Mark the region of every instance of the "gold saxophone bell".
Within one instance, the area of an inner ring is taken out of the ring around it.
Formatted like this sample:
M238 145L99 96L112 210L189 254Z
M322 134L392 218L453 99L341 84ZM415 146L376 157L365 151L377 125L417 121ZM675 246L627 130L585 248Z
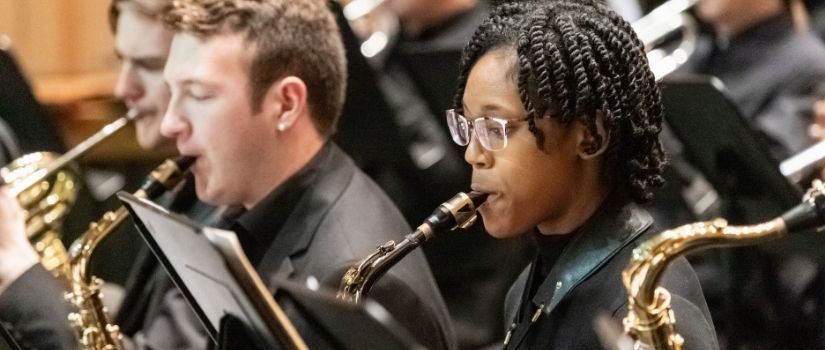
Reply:
M644 242L634 249L631 261L621 276L628 293L628 313L623 322L625 331L635 342L634 349L682 349L684 340L675 330L675 316L670 304L670 293L658 284L666 267L675 259L685 254L713 247L730 247L756 244L784 237L787 234L825 226L825 185L816 179L801 203L781 216L760 224L744 226L731 226L723 219L689 224L665 231Z
M61 224L77 199L79 170L74 161L95 146L122 128L130 121L136 119L138 112L131 110L126 115L107 125L101 130L62 155L46 152L30 153L16 159L0 170L0 177L3 183L17 199L22 208L26 211L26 230L28 238L39 255L42 265L55 276L66 275L67 252L61 240Z

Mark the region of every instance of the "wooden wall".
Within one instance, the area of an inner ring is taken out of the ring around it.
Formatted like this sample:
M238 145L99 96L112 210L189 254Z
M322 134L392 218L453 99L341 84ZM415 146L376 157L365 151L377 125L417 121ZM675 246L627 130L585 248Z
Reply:
M113 85L117 61L114 55L112 34L109 29L107 16L109 0L0 0L0 36L5 35L12 43L11 48L25 72L34 85L36 93L44 102L61 103L91 96L97 96L109 93Z

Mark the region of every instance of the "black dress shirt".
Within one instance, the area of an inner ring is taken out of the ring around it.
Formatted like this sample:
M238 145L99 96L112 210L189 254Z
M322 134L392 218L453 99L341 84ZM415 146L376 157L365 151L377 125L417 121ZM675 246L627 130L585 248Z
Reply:
M237 233L242 246L252 265L258 264L274 240L276 235L281 229L294 210L296 204L307 190L316 180L318 172L324 160L330 158L331 144L327 143L320 150L304 167L285 181L258 203L255 210L236 212L230 215L237 216L234 222L230 226L233 231Z

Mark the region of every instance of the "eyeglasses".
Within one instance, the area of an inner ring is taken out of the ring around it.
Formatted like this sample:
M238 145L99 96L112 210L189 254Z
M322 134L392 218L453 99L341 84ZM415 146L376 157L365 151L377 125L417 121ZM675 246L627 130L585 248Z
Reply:
M483 147L490 151L495 151L504 149L507 145L508 132L512 129L507 126L514 123L526 121L531 117L526 117L522 119L506 119L495 117L483 117L472 120L469 120L454 109L450 109L446 111L446 118L453 141L460 146L465 146L469 144L471 140L471 131L474 131L476 136Z

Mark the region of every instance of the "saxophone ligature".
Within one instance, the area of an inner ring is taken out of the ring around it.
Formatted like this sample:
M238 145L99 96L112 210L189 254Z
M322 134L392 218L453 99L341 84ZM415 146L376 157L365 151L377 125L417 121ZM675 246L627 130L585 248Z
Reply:
M357 303L367 294L372 286L383 274L407 255L423 243L441 232L469 228L476 220L477 216L476 211L486 200L487 194L473 191L468 193L461 192L442 204L419 226L411 233L407 234L402 242L397 243L392 240L380 245L376 251L354 264L345 273L338 288L337 298L350 302Z
M65 247L60 239L60 225L76 199L79 185L77 181L78 171L74 161L111 136L138 117L137 110L130 110L127 114L108 124L99 131L60 156L49 152L39 152L27 154L14 160L0 170L0 181L17 200L26 213L26 234L39 255L41 264L56 277L66 277L68 271L64 269L68 258Z
M634 349L682 349L684 340L675 330L675 316L670 304L670 293L662 287L657 287L664 271L671 261L685 254L713 247L730 247L756 244L781 238L788 234L822 227L825 223L825 185L816 179L804 197L803 202L777 218L760 224L745 226L729 226L724 219L689 224L665 231L644 242L633 251L630 264L623 272L623 281L628 293L628 313L623 322L625 331L634 341Z
M69 321L76 334L81 349L90 350L115 350L122 349L120 328L112 323L107 311L103 305L101 289L103 281L89 273L89 263L96 248L111 232L123 222L128 215L128 211L122 206L115 211L106 212L100 220L90 224L89 229L73 242L68 252L69 290L64 297L77 310L69 315ZM164 193L172 190L185 179L185 173L195 159L191 157L180 157L175 160L167 160L150 173L138 191L133 195L143 198L155 198Z

